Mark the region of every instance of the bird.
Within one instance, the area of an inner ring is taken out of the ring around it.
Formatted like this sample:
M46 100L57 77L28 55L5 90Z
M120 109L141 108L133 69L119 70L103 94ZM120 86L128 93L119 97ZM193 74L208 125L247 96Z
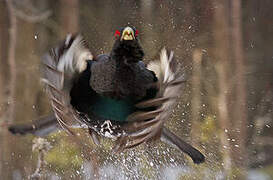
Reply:
M9 130L11 133L24 135L30 133L39 136L45 136L59 129L62 129L73 135L74 133L72 129L78 127L87 129L94 143L99 145L101 137L111 138L115 140L115 144L113 148L114 152L120 152L126 149L132 148L143 143L159 139L164 142L170 144L191 157L194 163L198 164L205 162L205 156L198 150L180 138L172 132L165 126L165 122L169 119L178 102L178 98L182 91L183 85L186 81L180 71L181 69L175 59L173 51L167 51L166 48L162 48L157 59L151 61L146 65L143 61L144 55L144 51L139 42L139 32L135 27L127 26L115 31L114 36L115 40L110 54L102 54L95 56L91 53L84 38L79 34L74 35L70 34L59 45L52 49L41 58L41 69L42 75L41 80L44 84L52 107L53 113L43 117L29 124L10 125Z

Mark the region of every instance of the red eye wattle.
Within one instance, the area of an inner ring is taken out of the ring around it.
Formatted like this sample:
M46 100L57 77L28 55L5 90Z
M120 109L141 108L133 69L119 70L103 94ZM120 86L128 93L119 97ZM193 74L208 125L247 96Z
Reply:
M120 31L116 30L115 35L116 38L120 36L121 32L120 34Z
M135 36L137 37L139 33L139 31L137 29L135 32Z

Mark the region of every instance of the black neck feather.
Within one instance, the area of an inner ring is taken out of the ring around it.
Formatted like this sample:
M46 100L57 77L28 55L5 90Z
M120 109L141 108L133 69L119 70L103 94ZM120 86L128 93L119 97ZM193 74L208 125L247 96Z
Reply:
M143 60L144 53L142 49L142 48L137 40L129 41L122 41L116 40L116 41L111 52L111 58L117 61L118 62L127 64L130 63L135 63Z

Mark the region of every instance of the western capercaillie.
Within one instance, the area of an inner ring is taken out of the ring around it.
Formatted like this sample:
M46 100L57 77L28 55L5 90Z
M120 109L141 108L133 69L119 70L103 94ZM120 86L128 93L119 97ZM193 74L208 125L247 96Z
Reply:
M171 113L177 102L177 98L181 93L181 89L185 81L183 76L179 75L180 68L176 65L173 52L168 53L164 48L160 51L159 59L152 61L146 66L143 62L144 53L138 39L138 31L131 27L125 27L115 33L116 39L110 54L103 54L94 57L87 47L81 35L68 35L64 41L58 46L50 50L42 59L42 78L49 96L54 114L45 117L30 124L18 125L14 125L9 127L10 132L22 134L31 133L36 135L43 136L59 128L62 128L73 134L71 128L78 127L88 128L94 142L97 143L100 136L117 139L114 150L119 151L136 146L147 141L158 139L173 145L190 156L196 164L204 162L205 158L198 150L185 142L169 130L164 126L165 122L170 118Z

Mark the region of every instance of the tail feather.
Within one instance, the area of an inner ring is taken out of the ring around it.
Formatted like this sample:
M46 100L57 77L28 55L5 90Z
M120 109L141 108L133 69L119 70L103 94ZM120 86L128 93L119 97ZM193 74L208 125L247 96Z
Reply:
M51 115L43 117L30 123L18 125L13 125L9 126L8 130L13 134L21 134L19 135L33 134L37 136L45 136L59 129L59 126L56 118L54 114L51 114Z
M193 162L197 164L201 163L205 161L205 157L200 151L196 149L192 146L181 139L169 130L168 129L164 127L161 135L161 139L162 141L167 143L173 145L183 152L189 155L193 161Z

